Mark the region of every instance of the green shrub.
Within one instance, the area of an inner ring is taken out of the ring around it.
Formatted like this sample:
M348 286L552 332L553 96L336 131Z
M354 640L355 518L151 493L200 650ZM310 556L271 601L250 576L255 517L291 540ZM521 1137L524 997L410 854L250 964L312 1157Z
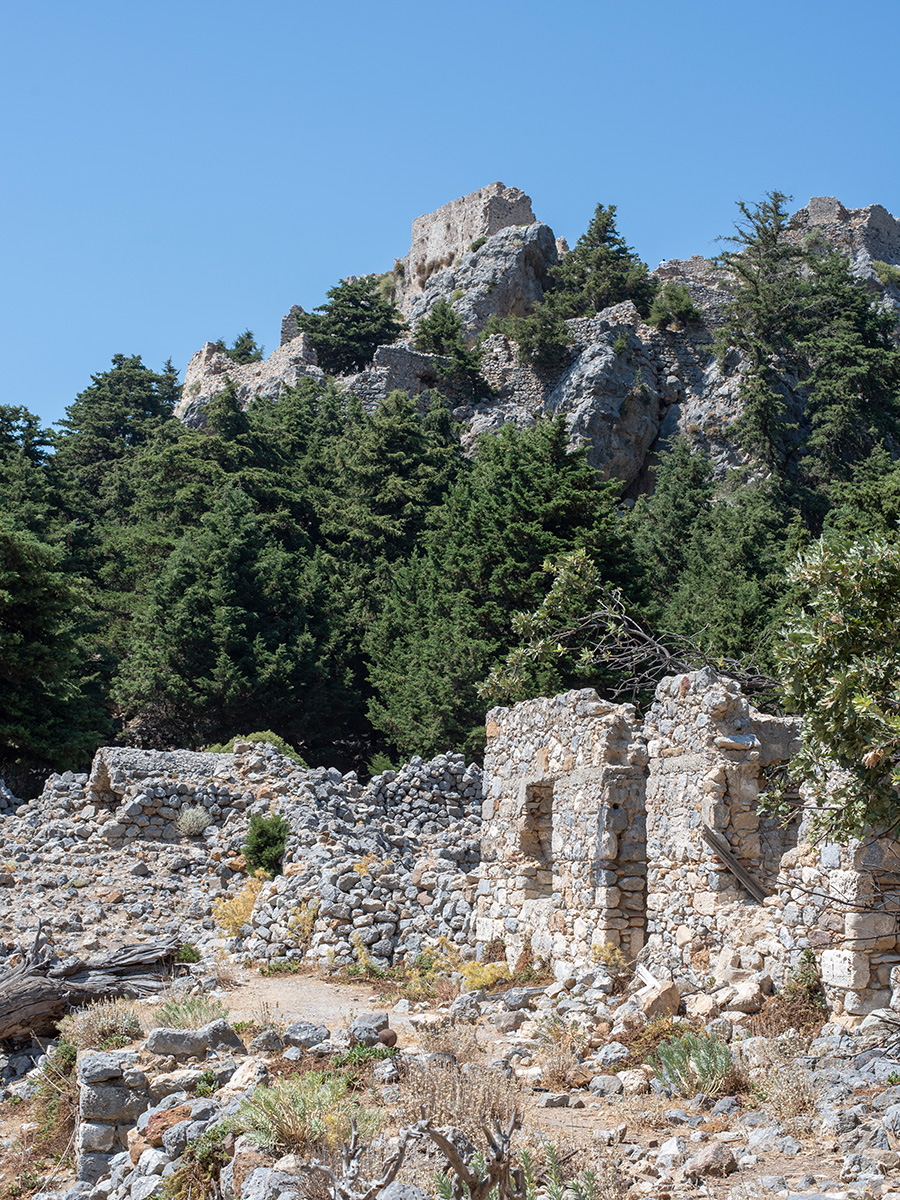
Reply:
M624 355L627 350L629 341L628 336L624 334L620 334L613 342L613 352L618 356Z
M346 1076L319 1072L309 1072L302 1075L280 1079L270 1086L257 1087L249 1101L245 1099L232 1119L232 1127L249 1135L255 1143L264 1148L282 1152L321 1153L334 1150L350 1137L352 1123L356 1125L363 1142L376 1132L380 1121L379 1114L367 1111L350 1093L351 1082Z
M247 329L238 336L232 346L228 347L222 338L213 344L216 348L227 355L231 360L240 365L244 365L259 362L263 359L264 347L257 344L251 331Z
M289 758L305 769L308 765L296 750L280 736L269 730L243 735L234 735L228 742L206 746L207 752L220 753L233 753L235 741L244 741L252 743L265 743L270 745L285 757Z
M181 963L195 963L200 961L201 956L197 947L191 943L183 943L176 956L176 962Z
M878 260L874 260L872 265L879 280L883 286L900 285L900 266Z
M699 1093L714 1095L720 1093L733 1068L731 1052L727 1044L714 1036L698 1036L690 1031L660 1044L656 1055L649 1059L659 1081L678 1095L685 1097L691 1097Z
M200 1137L189 1143L179 1161L176 1170L162 1182L162 1194L165 1200L210 1200L221 1195L219 1184L220 1171L232 1160L230 1154L224 1149L223 1142L229 1131L227 1125L221 1124L204 1132Z
M482 236L477 238L471 243L470 252L475 253L486 243L488 237Z
M520 317L492 318L486 329L486 333L502 333L517 343L519 352L519 362L523 365L531 364L547 368L558 368L565 360L568 352L569 332L564 320L556 314L546 304L537 304L528 316Z
M397 769L386 754L382 752L375 753L367 764L366 768L371 778L386 771Z
M282 815L276 813L266 817L254 813L250 818L247 839L243 847L243 853L248 870L252 872L262 869L272 876L279 875L288 837L291 831L288 823Z
M703 316L695 306L688 290L684 285L666 282L653 300L647 322L662 330L672 323L683 325L700 322Z

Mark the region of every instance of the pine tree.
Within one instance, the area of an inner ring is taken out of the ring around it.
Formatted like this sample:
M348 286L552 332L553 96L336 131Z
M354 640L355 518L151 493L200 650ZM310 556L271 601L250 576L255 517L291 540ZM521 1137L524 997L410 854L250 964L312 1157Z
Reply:
M350 281L343 281L327 291L328 303L297 317L298 328L306 333L317 354L319 365L330 374L341 375L357 372L371 362L377 347L395 341L406 328L396 307L382 296L376 276L367 276Z
M716 338L722 366L733 351L738 351L742 361L740 389L741 415L736 428L741 442L770 466L784 469L796 443L797 413L792 387L796 387L801 364L798 343L800 331L803 251L787 234L788 220L787 204L791 198L775 190L757 205L737 204L741 215L735 225L735 234L725 239L738 247L720 254L719 265L729 272L732 291L727 317Z
M805 415L811 429L805 445L803 472L820 487L850 479L854 465L867 457L879 441L886 441L896 452L900 448L898 421L900 410L900 353L894 341L895 315L878 307L859 281L851 273L847 258L835 252L813 254L809 257L810 273L804 284L804 330L798 345L809 365L803 380L808 396Z
M146 610L139 618L129 654L120 671L113 691L126 719L138 721L146 736L181 745L224 740L236 730L265 725L295 744L324 719L337 680L329 662L328 598L316 558L286 551L240 487L230 486L220 495L211 511L179 541L151 592Z
M588 227L575 246L550 273L554 286L547 299L553 312L564 318L591 315L611 305L631 300L643 316L647 316L658 287L657 281L649 273L648 267L635 253L618 232L615 224L616 206L598 204Z
M483 738L483 707L475 688L512 642L511 614L534 606L546 587L545 558L581 546L591 550L612 582L632 581L635 567L613 505L618 486L601 482L581 451L568 453L565 421L556 418L522 432L506 425L499 435L480 439L475 463L454 485L421 542L421 554L393 571L391 591L365 642L375 696L369 709L372 722L401 753L433 753L456 745L474 753ZM529 682L533 695L560 689L566 679L564 669L543 670Z
M40 542L30 531L14 528L7 517L0 513L0 676L4 680L0 695L0 759L44 763L62 768L86 762L108 729L93 678L89 653L84 635L87 626L85 593L79 582L65 572L61 550Z

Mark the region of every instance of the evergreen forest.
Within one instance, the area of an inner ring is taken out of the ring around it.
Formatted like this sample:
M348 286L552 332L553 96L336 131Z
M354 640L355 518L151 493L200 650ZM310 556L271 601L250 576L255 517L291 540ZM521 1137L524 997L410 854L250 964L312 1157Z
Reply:
M757 205L745 206L719 265L732 281L729 314L717 335L720 360L741 362L741 415L729 432L743 465L724 474L687 439L674 440L657 456L653 491L628 502L588 464L584 450L570 451L562 417L482 436L468 455L443 395L393 393L370 412L350 393L311 381L243 410L230 388L213 397L204 429L188 428L172 415L181 391L172 363L155 372L136 356L117 355L71 403L57 429L47 430L25 405L0 405L0 774L85 767L97 745L116 741L145 746L201 748L252 730L271 729L312 763L364 768L376 753L396 760L453 749L480 755L486 706L585 685L607 690L616 682L603 662L587 662L574 650L527 658L490 702L478 688L521 639L513 616L537 609L552 584L551 564L576 551L588 556L599 578L646 627L696 639L710 656L751 657L760 670L775 671L778 636L798 598L792 564L819 538L836 547L864 537L895 542L900 508L900 358L893 319L829 246L789 240L785 197L774 192ZM544 363L566 353L564 320L629 298L656 321L697 318L683 296L665 291L615 230L615 209L599 206L590 229L560 266L544 303L506 326L527 356ZM332 288L328 304L307 318L328 370L356 368L403 327L398 313L366 282ZM420 347L447 353L460 379L477 378L478 345L466 345L446 305L416 334ZM260 350L247 330L228 352L239 362L255 362ZM559 613L562 628L583 615L584 599L574 592Z

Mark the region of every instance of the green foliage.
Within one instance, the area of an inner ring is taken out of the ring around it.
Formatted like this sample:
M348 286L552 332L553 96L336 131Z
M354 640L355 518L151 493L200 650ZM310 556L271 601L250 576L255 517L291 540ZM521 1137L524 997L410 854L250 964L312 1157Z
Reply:
M372 756L367 765L367 771L370 777L382 774L386 771L397 769L392 762L388 755L382 752L378 752Z
M511 612L535 605L545 589L545 560L575 547L590 548L609 579L625 581L633 572L633 562L614 510L615 485L601 482L580 451L568 453L565 422L558 418L522 431L507 425L498 436L482 438L472 468L460 477L420 544L420 552L394 571L385 604L364 640L375 697L369 707L371 721L403 755L436 753L452 746L476 754L483 740L483 708L476 687L512 642ZM572 677L574 663L564 662L537 666L511 700L561 690Z
M672 323L681 326L702 321L702 315L695 306L688 290L684 285L666 281L653 299L647 322L662 330Z
M714 1096L721 1092L732 1069L732 1057L728 1045L713 1035L696 1035L690 1031L660 1044L651 1062L660 1083L681 1097L692 1097L699 1093Z
M4 680L0 705L0 756L13 761L41 760L65 768L93 751L107 725L95 688L95 674L85 639L91 628L87 613L88 601L82 581L66 572L62 550L41 541L31 533L14 527L12 520L0 510L0 676Z
M488 390L480 375L481 350L469 350L464 339L461 318L455 313L447 299L440 298L429 313L416 326L415 347L426 353L444 356L449 361L441 368L442 374L474 395L479 389Z
M814 832L837 841L862 834L869 827L895 835L900 829L900 807L897 790L900 776L900 546L883 538L874 537L853 543L824 539L814 544L790 574L798 595L777 647L777 667L786 704L803 716L800 752L791 759L791 778L804 781L815 807L811 818Z
M900 286L900 266L882 261L878 260L874 260L872 265L877 277L883 286Z
M302 1075L279 1079L270 1086L257 1088L250 1099L243 1100L231 1122L233 1128L249 1134L255 1143L264 1148L285 1153L322 1153L334 1150L349 1139L352 1123L356 1126L361 1139L365 1140L376 1132L380 1123L379 1114L366 1110L350 1092L351 1081L345 1075L322 1072L309 1072Z
M253 743L265 743L277 750L279 754L290 759L305 769L307 764L301 755L281 737L270 729L245 735L236 734L226 742L205 747L208 752L221 753L233 753L236 740Z
M569 332L564 320L548 304L536 304L531 313L522 317L492 318L487 327L486 333L502 333L517 343L519 361L521 365L531 364L549 370L558 368L567 360L569 349Z
M551 271L553 286L549 301L555 313L562 317L589 316L610 306L628 300L633 302L642 316L647 316L659 283L618 232L615 222L616 207L598 204L586 231L578 240L575 246Z
M192 943L183 943L180 948L176 956L176 962L181 963L195 963L200 961L201 955L197 947Z
M732 294L727 320L717 334L720 361L724 363L729 351L738 350L745 364L740 387L742 412L738 431L744 444L770 465L784 465L791 450L796 426L796 416L786 381L796 366L797 325L800 307L802 251L787 235L789 197L775 190L756 206L738 202L740 217L735 225L735 234L725 239L737 248L724 251L718 262L730 273Z
M405 328L398 310L381 292L376 276L368 276L352 281L343 281L327 291L328 303L318 307L311 313L297 316L298 327L307 334L323 369L332 374L349 374L360 370L371 361L378 346L394 341Z
M231 1128L224 1123L213 1126L187 1145L176 1166L175 1170L162 1181L162 1195L165 1200L212 1200L221 1195L219 1184L220 1172L231 1160L231 1156L222 1144ZM198 1094L211 1094L197 1086ZM215 1081L214 1072L204 1072L211 1075Z
M281 865L290 831L290 826L283 816L276 813L266 817L256 813L250 816L247 839L243 847L244 858L250 871L264 870L272 877L281 873Z
M227 347L224 341L220 339L214 343L217 349L224 353L237 364L244 365L259 362L263 360L264 347L257 345L251 331L247 329L237 337L231 347Z
M472 241L470 248L470 252L475 253L486 243L488 237L482 236Z
M628 349L629 343L629 337L624 333L617 336L613 343L613 351L618 356L624 355Z

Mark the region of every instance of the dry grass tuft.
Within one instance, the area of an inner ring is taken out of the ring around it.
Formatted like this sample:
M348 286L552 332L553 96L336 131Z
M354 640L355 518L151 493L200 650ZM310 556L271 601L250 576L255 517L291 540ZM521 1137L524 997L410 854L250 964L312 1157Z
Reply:
M161 1027L177 1029L198 1029L215 1020L228 1018L229 1008L216 999L205 994L191 995L168 993L152 1011L150 1023L151 1027Z
M769 1073L763 1083L756 1086L757 1097L763 1102L767 1111L780 1123L791 1119L803 1117L816 1112L819 1091L808 1073L794 1065L785 1063Z
M365 1109L351 1093L350 1082L345 1075L323 1072L309 1072L303 1075L279 1079L269 1087L257 1087L250 1099L243 1101L232 1121L232 1127L246 1133L261 1147L283 1153L311 1153L334 1152L350 1137L352 1123L356 1125L362 1140L366 1141L376 1133L381 1123L381 1114Z
M539 1044L537 1060L541 1068L541 1084L551 1090L562 1090L570 1085L572 1074L577 1067L588 1040L588 1034L557 1016L550 1016L541 1021L538 1033Z
M80 1050L92 1048L109 1049L120 1047L143 1036L143 1028L131 1002L122 998L96 1001L63 1018L58 1025L60 1037Z
M435 1063L424 1066L413 1062L407 1068L401 1081L400 1112L404 1120L413 1123L426 1114L436 1126L453 1125L461 1129L473 1140L480 1138L482 1126L496 1120L506 1126L515 1113L522 1113L524 1105L522 1090L517 1081L507 1080L500 1072L488 1069L465 1073L455 1066Z
M480 1061L482 1057L482 1049L478 1041L475 1028L467 1022L458 1021L452 1017L447 1016L436 1021L422 1024L418 1029L418 1037L423 1049L430 1053L452 1053L460 1064Z
M213 903L213 916L218 927L230 937L237 936L245 924L249 923L256 900L263 887L269 881L268 874L261 868L248 878L238 893L230 899L220 898Z

